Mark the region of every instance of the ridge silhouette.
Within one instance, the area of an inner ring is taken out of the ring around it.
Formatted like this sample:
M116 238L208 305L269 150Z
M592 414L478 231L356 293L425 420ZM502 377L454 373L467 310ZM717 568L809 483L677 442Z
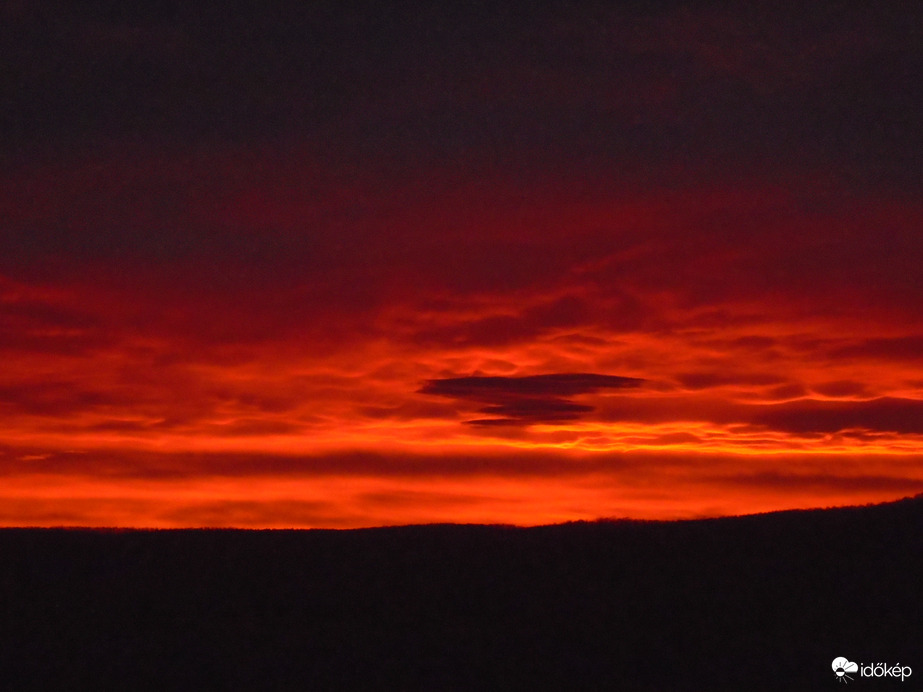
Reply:
M529 528L470 525L426 525L341 531L133 530L5 529L0 538L0 689L321 689L364 690L616 689L621 690L821 689L834 681L829 662L841 654L853 661L899 661L919 670L919 616L923 602L923 495L887 504L675 522L597 521Z

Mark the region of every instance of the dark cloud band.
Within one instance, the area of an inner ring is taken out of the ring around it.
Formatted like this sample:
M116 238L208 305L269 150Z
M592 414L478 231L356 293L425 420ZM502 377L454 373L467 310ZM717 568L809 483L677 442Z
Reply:
M481 426L508 425L526 425L534 423L575 420L594 410L593 406L573 402L568 397L599 392L603 389L638 388L645 380L637 378L589 373L556 373L551 374L515 377L493 376L472 376L429 380L418 392L447 397L462 401L489 404L478 409L479 413L497 416L492 418L469 420L467 424Z

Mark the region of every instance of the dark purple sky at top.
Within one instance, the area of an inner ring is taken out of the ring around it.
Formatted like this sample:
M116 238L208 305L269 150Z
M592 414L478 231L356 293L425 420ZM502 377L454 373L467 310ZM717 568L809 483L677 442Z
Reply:
M485 247L469 242L462 266L439 273L490 290L511 288L612 250L613 241L597 233L594 242L568 248L565 237L549 245L541 206L557 189L594 198L654 191L780 185L799 196L799 218L831 212L853 218L855 199L915 199L920 191L923 13L909 3L813 3L795 8L725 4L554 2L516 5L502 3L76 2L9 2L0 6L0 147L5 193L0 201L0 271L19 279L56 276L88 261L124 267L135 281L139 264L194 261L197 273L218 266L212 283L275 282L303 271L343 267L343 277L331 291L365 305L382 294L358 289L401 263L417 266L457 264L458 252L421 251L417 232L391 233L398 225L426 227L469 239L495 209L510 209L540 244L494 237ZM901 231L884 232L826 229L814 226L825 252L767 260L789 268L771 281L795 284L819 273L856 276L871 287L883 274L902 282L921 247ZM667 231L673 257L661 259L671 278L709 242L728 243L724 226L710 224L707 237ZM751 202L730 200L717 193L718 213L747 216ZM722 219L722 223L756 236L751 219ZM803 237L794 222L770 233L775 244L781 232ZM665 205L688 218L688 199ZM758 285L762 268L740 270ZM758 208L755 217L773 220L776 211ZM483 181L473 196L464 190L471 181ZM303 227L321 229L306 243ZM439 218L410 219L420 209ZM446 189L459 199L446 206Z
M106 2L39 2L4 2L0 27L0 48L4 57L0 115L1 151L15 161L116 141L182 148L237 143L303 144L335 161L381 166L414 166L446 162L512 170L614 168L633 176L667 177L693 169L724 177L759 171L836 169L838 175L858 185L916 184L920 167L920 128L916 126L923 79L921 13L913 3L811 3L803 5L563 2L517 4L498 3Z

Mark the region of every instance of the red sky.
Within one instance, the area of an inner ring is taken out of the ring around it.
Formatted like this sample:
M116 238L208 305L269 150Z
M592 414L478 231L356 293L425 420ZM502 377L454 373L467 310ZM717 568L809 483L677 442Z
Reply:
M693 10L666 3L616 12L591 3L546 6L525 17L483 6L409 14L356 4L304 11L295 4L186 8L89 3L80 9L46 2L3 5L2 45L15 78L6 88L0 197L0 525L346 527L431 522L545 523L603 517L676 518L883 501L923 491L923 216L919 192L920 21L888 5L851 14L836 4L799 15Z

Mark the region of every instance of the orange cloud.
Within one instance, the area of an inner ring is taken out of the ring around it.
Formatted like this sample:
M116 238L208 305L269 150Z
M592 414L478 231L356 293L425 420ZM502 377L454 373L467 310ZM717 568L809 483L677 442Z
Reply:
M883 455L815 454L753 455L651 452L587 454L521 450L518 455L479 451L430 454L338 454L314 456L116 452L21 455L12 461L8 448L3 457L0 521L5 525L326 527L337 528L429 522L461 522L535 524L603 517L676 518L765 511L776 509L858 503L905 496L923 490L919 455L896 459Z
M190 169L176 162L108 163L102 169L135 171L124 179L101 175L88 186L85 169L36 173L13 190L33 189L32 201L2 200L12 214L0 267L0 411L3 428L3 524L353 526L428 521L546 522L602 516L679 517L887 499L920 490L920 475L913 469L923 453L923 378L919 375L920 301L911 288L918 269L920 208L906 201L831 193L826 205L811 204L815 193L752 180L732 186L713 181L686 190L614 188L610 183L450 179L338 180L315 162L247 167L232 158L189 188Z

